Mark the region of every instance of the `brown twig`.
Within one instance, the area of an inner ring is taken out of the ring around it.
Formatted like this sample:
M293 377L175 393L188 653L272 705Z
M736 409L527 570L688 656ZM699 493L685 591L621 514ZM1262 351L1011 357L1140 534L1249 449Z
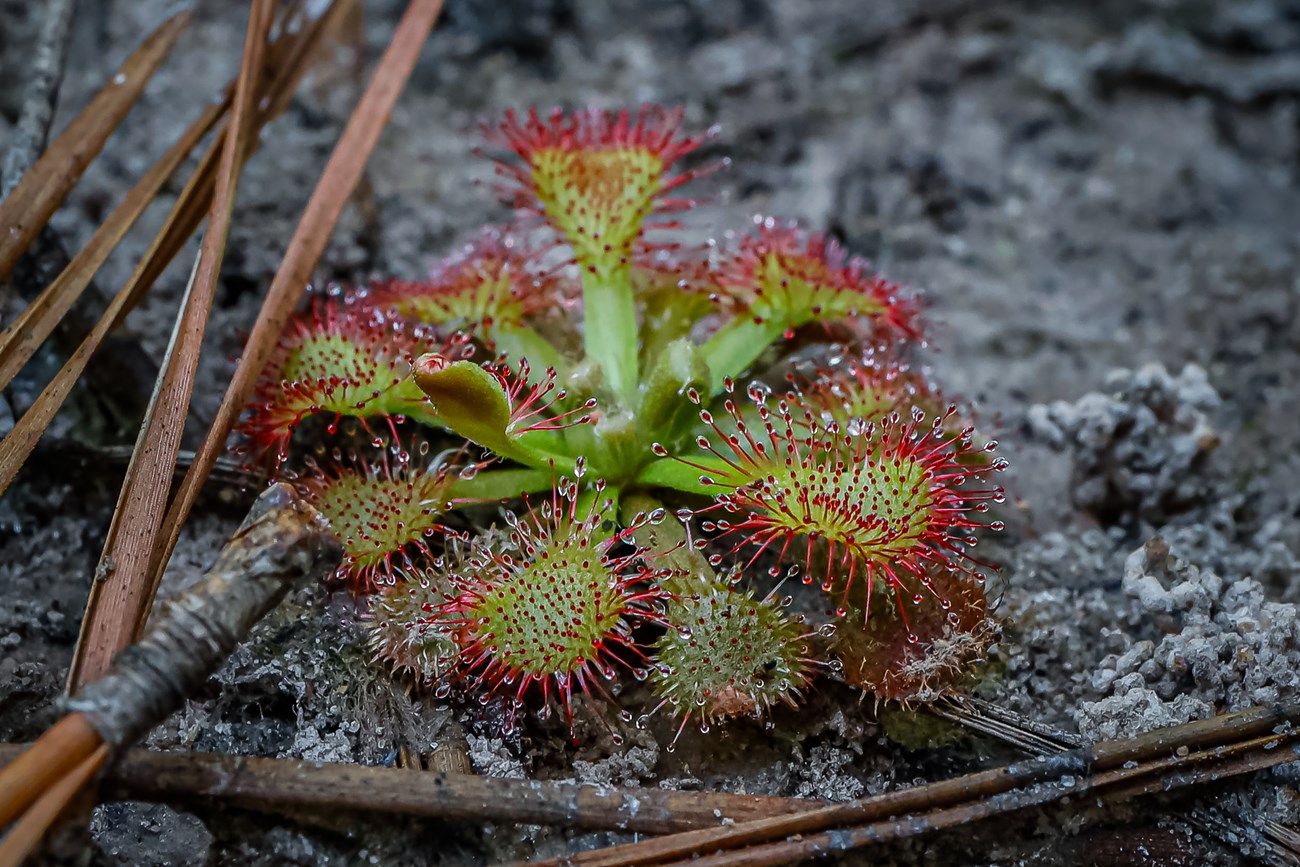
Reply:
M20 112L0 175L0 200L8 195L31 166L45 147L63 75L73 7L72 0L48 0L36 49L32 54Z
M9 195L45 148L64 72L74 0L48 0L44 5L44 17L35 50L31 54L19 117L15 124L0 176L0 200Z
M146 638L119 653L109 673L68 699L68 709L85 714L106 741L116 748L131 744L197 689L251 628L299 579L315 574L325 543L322 522L313 508L298 500L291 487L279 484L267 489L257 500L247 519L228 543L200 586L170 605Z
M1076 735L1051 729L997 705L969 697L950 697L942 702L927 706L926 710L943 718L954 720L974 730L1037 755L1063 751L1084 744L1083 739ZM1300 867L1300 852L1292 849L1283 835L1271 834L1269 827L1260 832L1213 806L1197 805L1186 814L1187 822L1207 830L1227 844L1241 848L1242 840L1254 836L1263 850L1255 853L1262 861L1282 867Z
M1152 762L1133 768L1122 768L1068 783L1047 781L1026 789L1016 789L955 806L778 842L727 851L710 856L659 862L674 867L724 867L782 865L814 859L871 845L877 845L989 819L1104 790L1105 802L1113 804L1138 797L1222 780L1298 760L1294 735L1267 735L1251 741Z
M180 706L184 699L202 686L257 621L296 583L309 576L319 576L329 565L322 556L327 544L318 513L297 499L289 485L275 485L261 495L248 516L199 585L167 606L143 640L118 653L107 676L84 689L68 702L70 712L0 773L0 825L29 811L43 792L56 785L104 744L116 750L130 744Z
M152 589L150 597L155 593L188 513L225 444L294 307L358 181L442 7L442 0L411 0L366 89L347 124L306 207L268 292L217 414L167 514L150 569Z
M1049 784L1069 777L1076 781L1135 762L1140 765L1165 758L1183 748L1188 752L1235 744L1271 735L1276 726L1300 721L1300 704L1279 708L1252 708L1232 714L1146 733L1135 738L1109 741L1085 748L1033 759L959 777L790 816L741 823L729 828L672 835L654 840L593 851L547 863L615 867L664 863L708 852L756 847L796 835L818 835L831 829L865 825L894 817L924 814L932 821L937 810L968 809L971 804L988 803L1011 792L1053 789ZM1291 751L1276 750L1267 755L1294 761ZM864 844L869 838L853 838Z
M198 753L162 753L139 749L129 751L108 773L103 791L106 798L174 802L179 799L214 798L244 808L275 811L310 809L316 811L362 810L442 819L555 825L575 828L659 834L820 807L821 801L782 798L492 778L378 767ZM0 766L20 750L18 746L0 746Z
M28 247L129 110L189 22L192 13L181 12L161 24L126 61L113 78L55 141L0 204L0 280L7 278L18 258Z

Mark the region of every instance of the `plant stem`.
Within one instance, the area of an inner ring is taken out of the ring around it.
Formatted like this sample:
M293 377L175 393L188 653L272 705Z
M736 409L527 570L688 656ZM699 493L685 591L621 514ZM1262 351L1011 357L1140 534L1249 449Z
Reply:
M654 487L665 487L686 493L713 495L719 491L718 485L706 485L699 480L703 474L699 468L670 457L653 461L647 464L639 471L634 480L639 485ZM725 476L729 468L723 461L708 455L696 455L691 458L692 462L704 465L717 464L716 474Z
M712 579L717 578L703 553L691 546L687 528L674 516L670 514L659 524L648 523L637 530L634 537L637 543L655 554L658 560L669 567L694 576L703 576ZM648 494L638 492L627 495L622 502L621 518L624 524L630 523L638 513L648 514L665 507L658 499Z
M638 384L638 335L635 303L628 265L623 265L608 273L590 271L583 274L583 291L585 326L584 340L587 357L600 366L613 393L628 407L635 407Z
M575 506L575 514L580 522L585 520L599 511L603 503L610 502L609 510L611 519L618 515L621 490L614 486L610 486L598 492L593 488L587 488L579 493ZM600 538L607 538L612 532L608 534L600 534Z
M534 330L526 326L495 331L489 335L498 351L503 353L513 362L517 362L521 359L527 359L534 379L538 378L549 368L554 368L559 376L563 374L565 365L562 357L553 345Z
M553 486L555 477L551 471L534 469L503 469L499 470L482 471L470 479L457 478L452 481L448 493L449 498L463 501L467 505L477 502L485 502L514 499L525 493L534 493L547 490Z
M701 350L711 374L713 395L719 393L726 378L738 376L751 366L767 347L782 336L784 328L781 322L773 321L756 322L747 318L736 318L726 324L705 343Z

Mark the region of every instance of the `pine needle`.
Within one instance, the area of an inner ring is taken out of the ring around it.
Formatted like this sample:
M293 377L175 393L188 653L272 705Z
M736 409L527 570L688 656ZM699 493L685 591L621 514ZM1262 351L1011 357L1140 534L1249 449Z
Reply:
M93 583L69 680L74 688L101 677L116 653L131 642L148 600L148 568L163 514L193 388L200 352L225 250L243 158L255 122L257 94L267 39L273 18L274 0L254 0L251 6L242 62L234 97L229 129L223 140L219 169L205 235L168 352L124 481L97 572L104 578Z
M142 257L130 278L113 298L98 322L6 437L0 443L0 494L9 486L107 336L140 300L195 232L210 204L223 137L213 144L179 196L160 231ZM258 130L287 106L318 44L355 0L338 0L323 15L304 28L300 36L284 36L272 47L270 64L276 71L267 96L269 103L258 113ZM254 148L250 147L244 153L245 159Z
M35 849L49 828L54 823L77 794L105 763L109 753L109 745L101 744L97 749L75 766L71 772L59 778L47 788L0 841L0 867L15 867L23 862Z
M41 739L49 746L41 753L26 751L0 771L0 828L4 828L39 798L40 794L74 769L97 748L97 734L83 715L70 715L61 719L45 732Z
M160 25L126 61L110 81L55 141L0 205L0 280L7 278L14 266L68 194L130 109L190 21L191 13L187 11L173 16Z
M76 302L110 254L205 135L214 127L230 104L227 98L219 104L207 107L178 140L131 190L62 273L0 334L0 390L8 385Z
M361 178L365 166L441 10L443 0L412 0L339 140L306 207L280 267L273 281L212 425L166 516L150 568L152 600L185 520L207 476L225 448L225 444L300 295L324 249L342 211Z

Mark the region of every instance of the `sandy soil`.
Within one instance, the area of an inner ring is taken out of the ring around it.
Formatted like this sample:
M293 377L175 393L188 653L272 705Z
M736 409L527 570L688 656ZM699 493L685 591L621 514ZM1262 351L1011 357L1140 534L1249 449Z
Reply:
M1010 458L1008 528L987 550L1006 567L999 585L1004 633L981 695L1040 722L1104 738L1258 702L1298 698L1300 671L1300 425L1300 8L1286 0L1131 0L1090 4L916 0L581 2L572 0L451 1L370 167L377 214L349 209L321 265L322 281L418 275L462 233L506 214L482 185L491 168L471 154L480 120L513 105L683 103L693 125L721 127L710 154L735 160L698 189L715 201L690 219L701 237L742 226L753 212L776 213L831 231L894 278L924 289L936 328L929 362L938 381L974 402ZM956 773L1015 753L982 739L934 749L902 744L916 719L883 719L848 689L825 681L802 712L778 714L775 729L741 723L707 736L689 732L671 754L665 729L632 730L618 747L588 718L579 748L541 722L502 742L488 712L411 699L366 665L352 607L313 589L285 603L199 697L151 738L152 746L379 763L399 747L463 750L476 772L844 798ZM0 500L0 741L31 739L52 720L123 463L90 449L133 442L94 393L73 399L18 484ZM304 822L216 808L102 806L86 846L93 864L468 864L563 852L606 839L531 828L478 829L375 817ZM205 428L286 241L357 92L346 71L315 75L286 116L270 127L246 174L187 438ZM1296 772L1280 771L1253 783L1137 817L1152 855L1107 861L1061 817L1036 816L995 837L968 833L872 856L872 862L955 864L1226 863L1278 857L1262 834L1267 820L1296 824ZM83 244L99 218L235 70L244 26L239 4L202 2L193 28L54 222L69 247ZM169 3L81 3L57 125L65 124ZM167 576L172 591L200 574L240 516L245 492L216 491L191 523ZM0 2L0 148L16 115L36 4ZM185 275L178 262L126 326L147 354L160 357ZM153 210L98 278L110 291L120 284L163 216ZM367 3L366 46L372 60L390 35L400 3ZM21 413L59 361L50 352L6 396Z

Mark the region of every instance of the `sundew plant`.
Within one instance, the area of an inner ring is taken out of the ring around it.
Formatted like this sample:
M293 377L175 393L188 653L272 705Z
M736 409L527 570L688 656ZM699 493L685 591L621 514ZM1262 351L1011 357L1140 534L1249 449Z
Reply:
M511 722L523 710L570 712L576 694L616 704L639 682L644 709L701 726L798 704L815 677L840 677L883 700L924 700L967 681L995 632L985 608L984 565L970 552L1002 492L985 478L1005 465L962 410L942 396L911 366L926 337L917 299L825 236L767 216L708 245L687 246L674 216L695 206L683 188L712 167L695 153L709 135L685 132L682 111L647 106L637 110L507 114L483 132L514 222L477 231L423 281L392 280L314 298L288 327L242 424L245 445L315 501L345 549L339 578L370 599L372 651L392 672L439 693L504 701Z

